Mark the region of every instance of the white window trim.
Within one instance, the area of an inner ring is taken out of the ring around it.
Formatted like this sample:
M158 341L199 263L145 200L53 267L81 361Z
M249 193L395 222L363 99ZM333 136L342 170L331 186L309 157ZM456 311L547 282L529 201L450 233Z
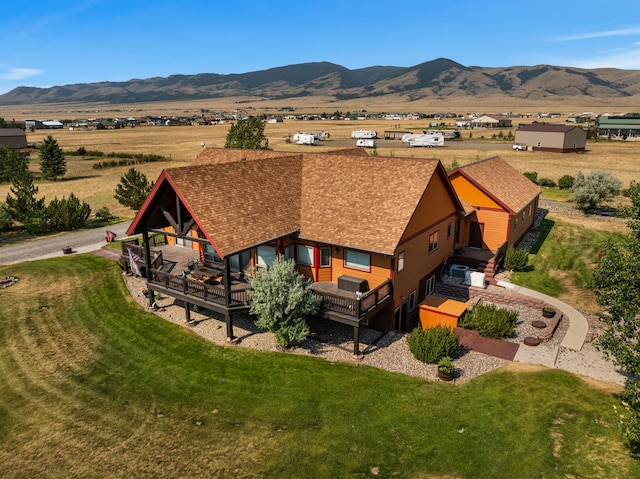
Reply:
M314 265L314 247L309 245L301 244L297 244L297 264L313 267ZM305 262L300 259L305 255L304 254L308 255L310 259L310 262ZM301 255L301 251L306 251L306 252Z
M371 255L372 254L353 250L345 249L344 252L344 266L347 268L354 269L362 271L371 272ZM357 255L368 256L368 265L366 266L362 264L354 263L350 263L347 259L348 253L352 253Z

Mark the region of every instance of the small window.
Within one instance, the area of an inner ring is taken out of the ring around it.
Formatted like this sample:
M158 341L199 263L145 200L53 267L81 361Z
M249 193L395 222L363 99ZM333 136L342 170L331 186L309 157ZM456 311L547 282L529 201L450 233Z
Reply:
M331 247L322 247L320 250L320 260L321 258L320 266L323 267L330 267L331 265Z
M436 283L435 278L436 280L435 275L429 278L426 282L425 289L425 297L430 295L434 293L435 291L435 287Z
M452 236L453 232L453 224L451 223L449 223L447 227L447 237L449 240Z
M416 292L415 290L410 293L408 301L408 309L409 311L413 311L415 309L416 303Z
M284 249L284 259L287 260L294 259L294 245L293 244L286 246Z
M522 213L522 221L524 221L526 217L526 213L524 210Z
M370 254L351 250L345 250L345 254L344 259L345 267L356 269L364 271L370 271L370 267L371 263L370 258Z
M397 269L397 271L398 273L404 270L405 260L405 251L403 251L398 254Z
M529 205L529 216L533 215L532 214L532 205Z
M314 249L312 246L297 244L297 263L303 265L310 266L314 265L313 261Z
M430 253L434 251L438 248L438 232L436 231L429 236L429 253Z
M515 220L514 223L514 229L517 229L518 225L518 218L516 217L513 219Z

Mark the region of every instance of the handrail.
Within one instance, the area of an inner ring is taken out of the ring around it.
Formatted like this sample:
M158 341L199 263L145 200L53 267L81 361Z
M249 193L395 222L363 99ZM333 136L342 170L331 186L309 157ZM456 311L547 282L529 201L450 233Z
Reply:
M363 293L360 298L347 298L333 293L313 291L322 298L322 308L326 310L348 315L358 319L363 317L378 306L384 299L391 295L391 280L388 280L377 287L370 291Z
M187 278L160 271L156 269L151 269L151 274L150 283L160 285L169 290L171 290L209 302L224 306L225 304L225 290L221 287L191 280ZM230 306L243 306L251 300L247 290L230 291Z

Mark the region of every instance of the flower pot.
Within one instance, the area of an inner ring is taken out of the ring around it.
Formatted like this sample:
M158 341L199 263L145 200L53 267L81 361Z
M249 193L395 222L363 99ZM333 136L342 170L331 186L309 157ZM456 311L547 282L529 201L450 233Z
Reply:
M555 313L555 309L546 307L542 309L542 311L543 317L547 318L551 318L554 317Z
M69 246L67 246L62 248L63 254L71 254L72 252L72 248Z
M439 379L445 381L450 381L454 379L454 371L446 371L438 370L437 374Z

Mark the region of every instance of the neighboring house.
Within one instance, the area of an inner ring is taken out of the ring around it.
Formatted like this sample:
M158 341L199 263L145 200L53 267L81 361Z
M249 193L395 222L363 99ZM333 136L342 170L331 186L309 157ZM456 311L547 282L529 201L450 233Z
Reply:
M490 115L483 115L479 117L471 120L471 126L475 128L508 128L512 127L512 121L509 117Z
M0 147L27 148L26 132L18 128L0 128Z
M435 290L435 282L453 253L456 221L464 211L439 160L365 156L336 153L292 153L258 150L218 149L206 148L191 166L164 170L130 227L128 234L164 233L174 241L198 250L210 266L219 268L225 278L219 297L205 293L210 302L202 301L202 291L190 294L184 291L193 286L185 279L179 285L165 273L149 271L148 289L178 298L186 303L186 316L192 303L224 314L230 328L232 312L246 310L246 296L234 296L233 278L241 280L272 264L278 254L295 260L298 270L313 282L313 290L323 297L321 316L353 326L356 338L361 324L381 330L391 329L409 331L418 323L418 303Z
M525 125L517 129L515 133L515 143L525 144L535 150L566 153L567 152L577 152L584 151L586 147L586 133L581 127L570 125L552 125L533 123L534 124Z
M450 180L465 208L466 215L461 225L461 244L456 246L482 249L503 253L509 246L516 245L533 224L541 191L540 187L528 179L499 157L493 157L455 169L449 173Z
M598 136L620 138L624 139L640 137L640 116L626 115L600 115L596 120L598 131Z

